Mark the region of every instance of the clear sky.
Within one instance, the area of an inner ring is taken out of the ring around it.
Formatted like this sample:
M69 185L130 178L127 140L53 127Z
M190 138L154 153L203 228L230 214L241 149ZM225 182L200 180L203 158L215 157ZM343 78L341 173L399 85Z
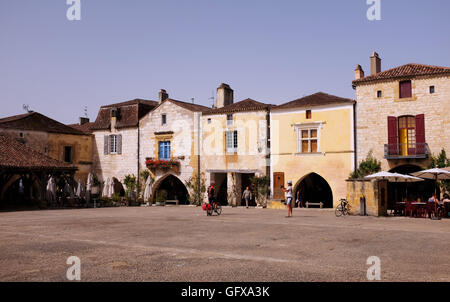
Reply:
M319 91L354 98L354 92L351 86L356 65L360 64L369 73L369 58L374 49L381 55L383 70L411 62L450 67L450 0L381 0L381 21L367 21L367 0L271 0L81 0L81 21L69 21L66 16L68 6L65 0L0 0L0 117L24 113L21 105L29 104L31 109L65 123L75 123L87 105L89 117L94 120L101 105L140 98L157 100L159 89L164 88L172 98L187 101L194 97L196 103L211 106L211 93L223 82L230 84L235 92L235 102L249 97L258 101L279 104Z

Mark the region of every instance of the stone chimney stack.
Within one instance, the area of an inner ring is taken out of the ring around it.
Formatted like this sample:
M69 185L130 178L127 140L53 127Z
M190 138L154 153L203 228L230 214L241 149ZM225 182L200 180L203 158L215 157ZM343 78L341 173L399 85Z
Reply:
M79 117L79 125L83 125L87 123L89 123L90 119L89 121L89 118L83 117Z
M228 105L233 104L233 91L228 84L222 83L217 89L216 109L217 108L221 108Z
M358 79L364 78L365 74L364 76L364 71L360 65L357 65L357 66L355 70L355 80L360 80Z
M161 89L158 95L159 99L159 102L160 104L167 99L168 99L169 96L167 92L165 91L167 90Z
M370 58L371 71L371 75L376 75L377 73L381 72L381 60L376 52L373 52L372 56Z

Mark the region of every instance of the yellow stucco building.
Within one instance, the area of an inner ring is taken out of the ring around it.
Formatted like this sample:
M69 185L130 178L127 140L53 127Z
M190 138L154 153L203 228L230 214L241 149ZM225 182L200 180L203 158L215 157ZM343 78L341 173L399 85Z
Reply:
M346 196L346 180L355 167L354 107L356 101L319 92L275 107L270 109L270 143L271 147L270 158L272 199L281 201L285 198L283 187L287 187L287 181L292 180L294 197L299 192L303 203L322 204L323 207L335 207L340 199Z

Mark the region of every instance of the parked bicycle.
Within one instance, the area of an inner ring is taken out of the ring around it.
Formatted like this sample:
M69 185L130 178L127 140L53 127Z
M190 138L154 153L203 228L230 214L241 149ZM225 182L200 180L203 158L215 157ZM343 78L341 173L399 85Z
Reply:
M348 215L348 203L346 199L345 198L341 198L343 199L340 199L340 204L336 207L335 212L336 217L338 217Z

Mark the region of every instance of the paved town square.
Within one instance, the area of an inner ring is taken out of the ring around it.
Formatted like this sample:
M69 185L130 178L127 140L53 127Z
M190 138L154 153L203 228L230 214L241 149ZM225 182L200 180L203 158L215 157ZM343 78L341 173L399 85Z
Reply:
M224 207L222 215L208 217L200 207L184 206L154 207L133 207L5 212L0 212L0 281L67 281L66 273L70 265L65 264L69 256L78 256L81 261L81 281L367 281L368 257L377 256L381 262L381 281L450 281L450 223L449 219L435 220L398 217L373 217L349 216L337 218L332 210L308 209L295 209L293 218L286 218L287 211L281 210L238 207Z

